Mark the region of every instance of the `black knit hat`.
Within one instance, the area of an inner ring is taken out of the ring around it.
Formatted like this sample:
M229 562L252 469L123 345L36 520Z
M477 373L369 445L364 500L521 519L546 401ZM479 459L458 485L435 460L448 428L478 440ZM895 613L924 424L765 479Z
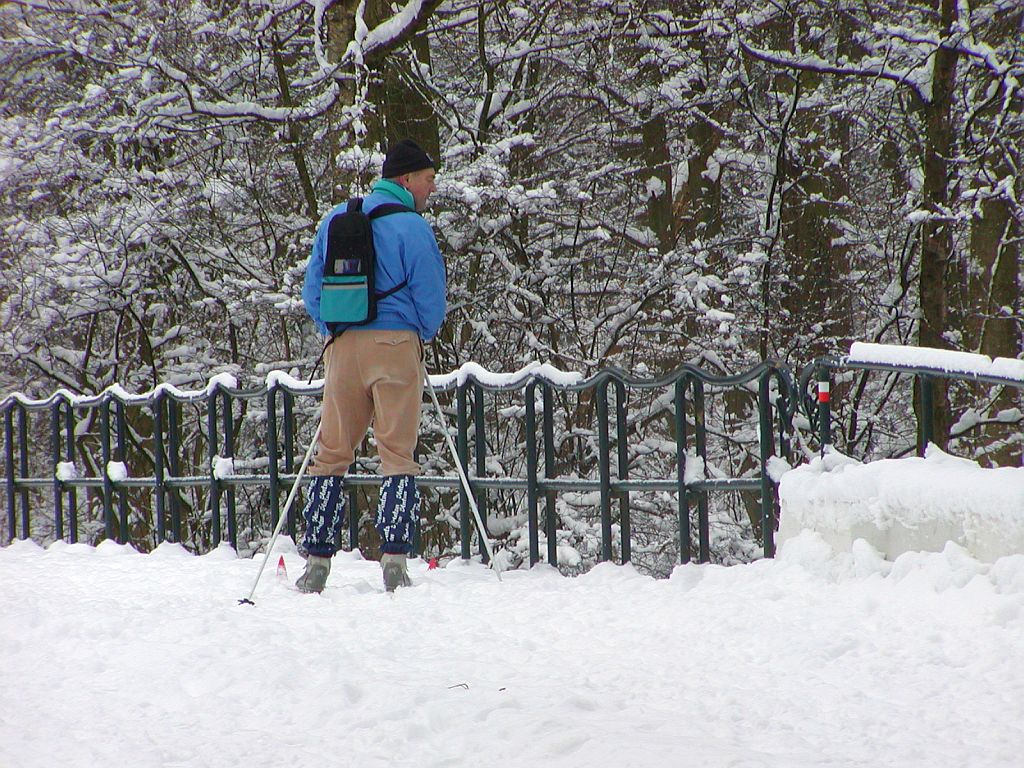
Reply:
M386 179L395 178L402 175L428 168L436 168L435 163L425 151L413 141L408 138L390 146L388 150L383 164L381 177Z

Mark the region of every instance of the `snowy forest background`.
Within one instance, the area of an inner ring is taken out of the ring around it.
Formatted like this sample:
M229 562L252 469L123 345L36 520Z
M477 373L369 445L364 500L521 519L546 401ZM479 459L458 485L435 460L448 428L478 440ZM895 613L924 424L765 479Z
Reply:
M60 387L93 394L116 382L138 393L163 382L198 387L215 373L230 372L243 384L260 384L271 369L307 376L322 347L299 299L304 266L316 223L331 205L369 188L389 140L411 135L442 162L429 215L448 265L451 312L427 359L437 373L471 360L493 370L513 370L534 359L586 374L611 364L641 375L664 373L687 361L714 372L736 373L770 357L799 368L821 354L846 352L852 340L915 345L1021 357L1022 137L1024 133L1024 10L1018 0L839 2L532 0L509 2L226 0L14 0L0 6L0 391L45 396ZM939 443L986 462L1020 463L1020 402L1016 392L939 388ZM839 449L859 457L906 454L914 410L908 390L883 377L850 377L837 401ZM756 435L733 433L728 451L752 445L738 472L755 465ZM655 401L632 429L666 431L656 416L671 404ZM751 397L725 397L723 422L749 414ZM504 470L522 460L515 439L494 451ZM559 420L564 435L593 415L576 407ZM631 461L665 462L654 438ZM132 423L141 455L150 424ZM523 500L508 497L508 515L516 520ZM202 511L202 489L188 503Z

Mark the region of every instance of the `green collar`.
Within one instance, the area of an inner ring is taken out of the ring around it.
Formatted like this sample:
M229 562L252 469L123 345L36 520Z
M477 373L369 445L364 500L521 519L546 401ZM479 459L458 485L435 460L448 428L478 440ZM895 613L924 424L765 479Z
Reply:
M411 209L415 211L415 201L411 192L397 183L387 179L381 179L374 184L371 192L379 192L389 194Z

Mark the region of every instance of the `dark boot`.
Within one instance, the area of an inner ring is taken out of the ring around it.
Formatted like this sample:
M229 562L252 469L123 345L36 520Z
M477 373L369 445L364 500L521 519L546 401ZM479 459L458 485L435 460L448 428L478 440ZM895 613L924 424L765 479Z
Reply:
M319 593L323 591L331 568L331 558L313 555L308 555L304 572L296 582L297 589L305 593Z
M407 554L390 554L384 553L380 560L382 567L384 585L387 592L394 592L397 587L408 587L412 585L407 568Z
M409 475L386 476L381 486L376 522L376 527L382 539L382 553L381 562L385 589L390 593L400 586L411 586L407 565L407 556L412 550L412 537L419 510L419 493L413 476Z

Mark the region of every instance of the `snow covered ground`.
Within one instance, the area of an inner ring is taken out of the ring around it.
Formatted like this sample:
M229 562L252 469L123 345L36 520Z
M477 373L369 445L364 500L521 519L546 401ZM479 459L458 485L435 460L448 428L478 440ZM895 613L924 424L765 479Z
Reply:
M223 548L200 558L168 544L145 556L111 542L98 546L18 542L0 550L0 764L3 768L390 766L781 766L936 766L1019 767L1024 753L1024 554L982 564L953 544L940 553L908 553L887 564L863 541L839 555L809 531L788 540L776 560L731 567L687 564L660 582L608 563L579 578L565 578L545 566L505 574L501 583L483 566L456 561L436 570L414 561L414 587L389 596L381 592L379 566L352 553L338 556L324 595L301 595L289 586L301 571L301 558L284 542L287 579L275 574L275 553L255 595L256 606L239 605L261 564Z

